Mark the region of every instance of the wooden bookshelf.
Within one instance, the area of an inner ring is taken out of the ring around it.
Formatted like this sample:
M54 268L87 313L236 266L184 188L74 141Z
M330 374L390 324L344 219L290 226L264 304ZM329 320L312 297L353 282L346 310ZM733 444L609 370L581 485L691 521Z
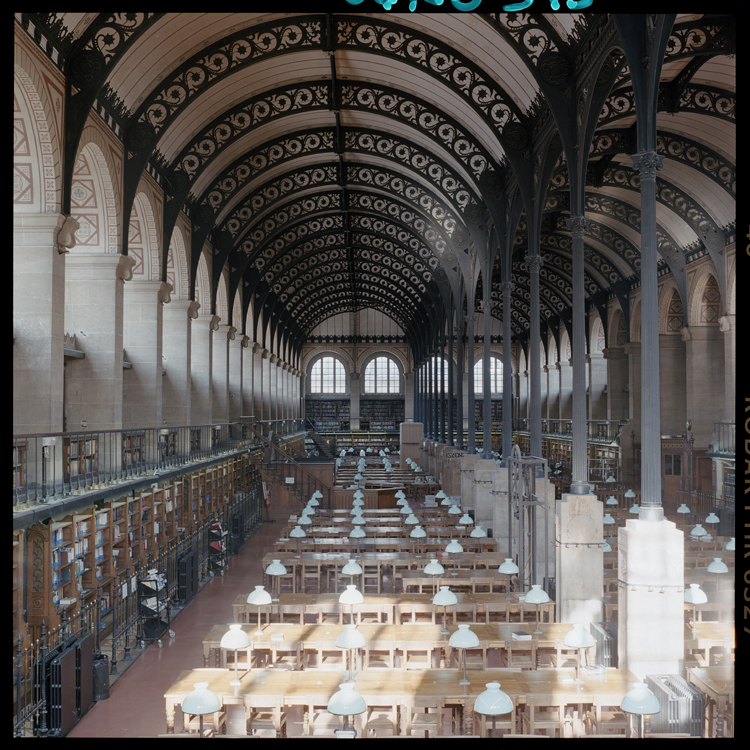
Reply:
M501 422L503 417L503 399L491 399L491 422ZM479 421L483 421L484 417L484 403L482 399L475 399L475 420Z
M146 437L145 432L124 432L122 439L122 461L123 469L136 469L144 464L145 454Z
M27 447L26 443L19 443L13 445L14 488L26 487L26 457Z
M63 437L63 473L65 481L80 480L92 475L98 471L98 437Z
M404 420L404 399L370 399L360 398L360 426L365 429L364 423L368 424L368 430L376 432L383 430L393 431L398 430L400 425Z
M24 575L25 531L20 529L13 532L12 561L12 602L13 642L14 650L18 645L18 637L21 636L21 650L25 648L31 643L25 617L24 600Z
M313 419L318 423L319 432L332 432L349 428L350 418L350 399L317 399L307 398L305 401L306 417Z

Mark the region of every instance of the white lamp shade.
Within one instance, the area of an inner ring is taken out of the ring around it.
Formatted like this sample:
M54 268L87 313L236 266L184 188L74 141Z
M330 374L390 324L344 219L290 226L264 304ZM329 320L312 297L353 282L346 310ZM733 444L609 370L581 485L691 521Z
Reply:
M412 530L409 537L416 538L422 538L426 537L426 532L421 527L417 525Z
M354 498L352 502L353 503L353 507L362 507L364 506L364 502L362 499L358 498Z
M473 525L474 521L467 513L464 513L460 519L458 519L458 523L462 525Z
M407 505L407 500L404 498L399 498L397 501L396 505L399 507L401 507L405 505Z
M483 538L487 536L486 532L483 529L479 524L470 532L470 537L475 538Z
M728 551L734 551L735 549L735 539L733 536L728 543L726 545L724 549Z
M603 552L610 552L613 550L612 549L608 542L605 540L603 544Z
M387 447L384 449L386 453L389 453L390 451L391 450Z
M364 457L366 454L365 450L360 450L360 457Z
M246 601L247 603L257 605L266 605L272 603L272 598L270 593L266 591L263 586L255 586L254 591L249 594Z
M680 514L688 514L691 512L688 506L687 505L683 503L678 508L676 512Z
M354 690L354 682L346 682L339 686L339 691L332 696L329 701L327 707L330 714L342 716L356 715L364 713L367 707L364 698Z
M459 542L455 540L451 540L446 547L446 552L451 553L461 553L464 551L462 546Z
M308 525L312 524L312 521L308 515L304 514L302 514L298 520L297 523L299 525Z
M363 504L363 500L361 505L354 505L350 511L350 515L356 516L357 515L362 515L361 510L361 508Z
M660 712L661 708L658 700L654 694L650 691L645 683L638 683L634 688L624 696L620 706L623 711L627 713L641 715L652 715Z
M390 464L385 468L386 473L391 473L395 470L393 468Z
M605 481L608 483L612 483L616 482L616 481L613 475L609 475L606 479Z
M313 506L308 503L304 510L304 514L310 516L314 516L315 512L315 510Z
M313 494L313 495L310 500L309 499L308 505L313 506L319 506L319 501L315 494Z
M414 525L419 523L419 520L415 515L411 514L405 519L405 524L410 525Z
M342 460L341 458L337 458L335 464L336 462L336 467L338 470L342 464Z
M624 494L624 497L631 498L635 498L636 496L632 489L628 489Z
M312 497L318 499L322 499L323 495L323 494L320 490L316 490L313 494Z
M616 524L614 519L609 513L605 513L603 517L603 524L608 525Z
M364 479L363 478L362 474L358 473L357 473L354 478L356 482L360 482Z
M362 573L362 569L360 565L355 561L350 559L343 567L341 573L344 575L358 575Z
M418 473L419 472L423 472L423 469L420 467L418 466L413 470Z
M441 489L436 493L435 498L437 499L441 499L441 500L446 497L446 496L443 490Z
M284 575L288 572L284 565L281 564L280 560L272 560L272 562L266 569L265 573L268 575Z
M360 514L356 514L352 519L352 524L360 526L366 524L366 520L364 516Z
M630 514L638 514L639 512L639 507L637 504L633 504L629 510Z
M229 631L223 635L220 643L220 647L227 650L244 649L248 648L251 643L251 639L248 633L242 630L242 623L233 623L229 625Z
M607 505L614 506L618 505L618 502L616 498L612 495L610 495L607 499L605 503Z
M582 624L576 623L573 628L564 637L563 641L564 645L573 648L587 648L593 646L595 642L593 637L589 632L585 630Z
M475 702L474 711L480 714L490 716L495 716L509 713L513 711L513 703L511 699L505 692L501 691L499 682L492 682L485 685L487 689L478 696Z
M351 454L355 451L354 450L351 446L348 450L348 453Z
M432 601L435 605L442 606L450 606L456 604L458 600L455 594L446 586L441 586L437 594L433 597Z
M699 604L707 602L707 596L704 591L700 588L699 584L691 583L689 587L685 589L684 596L684 602L692 604Z
M343 604L361 604L364 600L362 593L358 591L354 585L347 585L346 591L342 592L339 598L339 602Z
M212 692L208 689L209 682L201 682L195 684L194 690L186 696L182 703L182 707L183 713L191 715L203 715L213 713L220 710L221 706L221 702L217 695Z
M440 503L441 506L452 506L453 502L450 497L444 496Z
M412 511L408 503L401 506L400 513L403 514L408 515L412 513Z
M469 629L469 624L458 624L458 630L453 633L449 640L449 645L453 648L476 648L479 644L479 639L476 633L475 633Z
M720 521L719 517L714 513L712 511L705 519L704 523L719 523Z
M506 558L504 562L498 567L498 572L505 574L515 574L519 572L518 566L514 563L512 559Z
M549 597L539 584L533 584L531 591L527 592L525 598L525 603L538 604L549 602Z
M403 490L399 490L395 493L395 497L399 499L405 499L405 492L404 494Z
M361 538L366 537L365 531L359 526L355 526L349 534L349 538Z
M728 572L728 567L721 559L721 558L716 557L713 562L709 564L707 568L707 572L712 573L722 574Z
M342 449L340 453L340 457L343 458L346 456L346 450L344 449Z
M429 562L424 569L425 574L433 576L440 575L444 575L444 569L442 565L433 557Z
M302 538L306 537L306 534L300 526L296 526L290 531L289 536L292 538Z
M381 457L385 456L385 454L383 450L381 450L383 449L379 450L379 454Z
M452 515L457 515L462 513L461 507L457 505L453 505L449 508L448 513Z
M701 524L696 524L696 526L692 529L691 534L693 536L700 536L707 535L707 531L703 528Z
M362 491L358 489L354 492L353 497L355 499L359 499L359 500L363 499L364 495Z
M356 625L352 623L353 624L346 624L344 630L337 637L335 641L335 645L340 648L347 649L355 649L364 647L366 643L366 640L364 636L360 631L356 630Z

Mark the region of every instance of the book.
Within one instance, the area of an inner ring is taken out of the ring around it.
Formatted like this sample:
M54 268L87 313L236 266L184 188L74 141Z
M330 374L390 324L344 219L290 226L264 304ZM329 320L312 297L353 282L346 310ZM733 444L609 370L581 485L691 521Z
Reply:
M511 634L512 639L517 640L532 640L532 635L526 632L520 631L513 631Z

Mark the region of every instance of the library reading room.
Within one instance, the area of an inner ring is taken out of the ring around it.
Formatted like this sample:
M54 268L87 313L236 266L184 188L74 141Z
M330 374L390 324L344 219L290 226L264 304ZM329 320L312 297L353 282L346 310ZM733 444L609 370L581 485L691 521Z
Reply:
M333 0L338 13L14 13L13 500L12 593L14 737L377 738L734 738L735 654L736 14L610 14L571 0L557 12L525 13L533 0L481 9L479 0L404 0Z

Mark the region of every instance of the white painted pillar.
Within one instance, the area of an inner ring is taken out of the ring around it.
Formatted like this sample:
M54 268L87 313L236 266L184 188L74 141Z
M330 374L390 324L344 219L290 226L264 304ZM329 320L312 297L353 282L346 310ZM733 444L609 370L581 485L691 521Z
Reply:
M212 397L213 340L214 332L219 328L219 316L213 315L199 315L191 324L191 425L205 425L213 422Z
M736 361L736 320L735 315L726 315L719 318L719 327L724 336L724 385L725 405L723 421L728 422L735 422Z
M271 374L271 364L270 357L272 356L269 350L263 348L262 353L262 414L261 419L266 420L272 419L271 404L271 386L270 382Z
M164 305L170 302L171 285L160 281L136 280L124 285L123 324L123 345L132 368L123 371L123 428L162 427L163 345L163 315Z
M404 394L405 400L404 408L405 408L404 416L406 420L413 419L415 418L414 411L414 371L405 374L404 378L405 390Z
M548 365L548 386L549 390L548 401L548 419L559 419L560 409L560 376L559 367L557 362L553 362Z
M278 373L278 365L279 359L276 354L271 354L269 358L269 393L270 415L270 419L274 420L278 419L277 393Z
M63 356L65 325L66 248L58 248L57 237L65 218L58 214L13 214L13 435L58 432L63 430L63 385L64 379Z
M572 419L573 374L570 359L562 359L558 364L560 376L560 402L559 419Z
M229 392L228 403L228 421L233 422L238 422L241 415L245 414L244 407L244 380L247 375L243 366L244 362L243 352L246 351L249 341L247 336L235 335L234 339L229 340L229 372L228 383Z
M199 303L188 300L173 300L163 308L163 339L162 343L163 365L166 371L162 383L162 420L165 425L174 426L183 426L191 424L191 321L198 316Z
M607 420L607 395L604 391L607 381L607 362L604 358L602 352L593 352L586 355L586 361L588 369L588 388L589 392L588 405L588 419L593 420Z
M550 391L549 382L551 378L548 365L542 366L541 383L541 418L545 420L550 418L549 407L550 402L549 397Z
M82 420L86 421L85 430L117 430L123 427L122 399L123 393L123 312L124 282L132 278L133 259L119 254L71 254L66 258L65 281L65 324L68 331L76 335L79 348L86 353L86 358L73 360L67 368L66 379L68 429L81 429Z
M216 423L225 423L229 421L229 406L228 402L229 384L229 342L235 339L236 328L226 325L219 325L214 336L212 356L212 421Z
M611 347L603 350L602 354L606 362L607 372L606 376L607 388L607 419L611 421L616 420L627 420L629 416L629 402L628 395L623 389L628 385L628 362L626 358L625 351L622 347Z
M263 379L262 352L263 350L260 344L254 343L252 347L253 379L253 414L256 420L261 420L263 417L263 391L262 387Z

